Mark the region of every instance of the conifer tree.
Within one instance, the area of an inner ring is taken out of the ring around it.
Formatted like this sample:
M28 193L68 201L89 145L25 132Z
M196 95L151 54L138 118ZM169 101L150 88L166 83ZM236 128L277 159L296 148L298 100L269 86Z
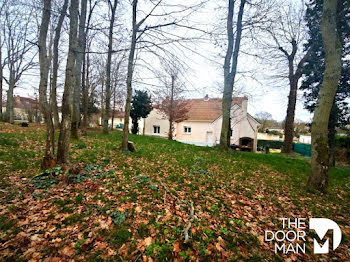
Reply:
M321 20L323 5L323 0L313 0L308 4L305 18L307 23L310 38L305 45L306 51L313 44L313 50L303 68L303 81L300 89L304 90L305 108L311 112L314 112L316 105L320 89L322 84L325 67L325 52L322 39L321 28ZM337 91L330 116L328 128L329 132L328 136L330 152L330 165L334 166L335 162L334 157L334 149L335 143L336 127L349 123L349 110L347 102L345 100L350 94L350 61L347 57L350 53L350 18L348 14L350 13L350 1L344 0L339 0L338 11L337 24L340 34L343 48L342 53L342 72Z

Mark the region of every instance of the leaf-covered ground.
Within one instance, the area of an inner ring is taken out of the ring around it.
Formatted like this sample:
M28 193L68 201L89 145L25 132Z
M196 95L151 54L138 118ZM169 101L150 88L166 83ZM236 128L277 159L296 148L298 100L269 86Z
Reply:
M137 147L137 153L122 153L119 149L122 134L116 131L105 137L99 130L90 130L88 136L72 142L71 161L75 167L67 174L59 167L43 172L39 170L44 138L42 127L32 125L28 128L0 123L0 261L9 261L188 261L297 261L350 261L350 170L346 168L331 169L329 194L307 192L304 187L309 170L309 160L277 154L266 155L249 153L221 152L215 148L203 148L150 137L131 136ZM273 246L264 242L264 230L280 230L282 217L296 218L323 217L336 221L342 229L343 237L341 245L328 255L312 255L312 234L307 237L307 254L274 255ZM186 231L189 238L185 242Z

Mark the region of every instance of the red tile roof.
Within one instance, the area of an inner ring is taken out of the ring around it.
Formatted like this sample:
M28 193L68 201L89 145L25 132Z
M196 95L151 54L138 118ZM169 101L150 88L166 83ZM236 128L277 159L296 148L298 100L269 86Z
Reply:
M187 121L213 121L220 117L222 114L222 99L216 98L212 98L214 99L207 99L209 100L201 99L192 99L188 100L189 104L187 105L189 106L188 117ZM236 104L240 106L242 105L242 101L244 100L248 100L248 98L246 97L234 97L232 101L232 105Z
M27 109L37 109L39 105L38 106L38 101L35 99L27 97L15 96L14 97L14 108ZM2 101L4 102L2 104L4 108L6 105L6 101Z

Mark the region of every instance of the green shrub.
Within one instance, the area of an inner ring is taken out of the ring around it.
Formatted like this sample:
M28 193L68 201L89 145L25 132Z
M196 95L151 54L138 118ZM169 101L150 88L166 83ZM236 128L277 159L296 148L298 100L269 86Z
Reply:
M263 148L269 147L271 149L281 149L283 145L283 141L267 140L258 140L257 147L259 151L263 151L265 149Z
M336 136L336 143L335 141L336 147L345 148L350 148L350 136Z

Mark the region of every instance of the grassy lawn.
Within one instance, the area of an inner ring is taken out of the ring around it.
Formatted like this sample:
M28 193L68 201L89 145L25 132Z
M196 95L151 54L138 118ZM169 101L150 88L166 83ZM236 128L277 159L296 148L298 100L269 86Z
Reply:
M150 261L165 261L177 259L181 261L199 260L204 261L291 261L295 260L312 261L350 261L349 247L350 243L350 170L345 168L332 168L330 174L330 185L328 194L306 191L305 186L310 166L308 160L298 157L291 157L280 154L269 155L238 152L221 152L216 148L197 147L163 139L130 135L137 148L136 153L124 153L120 152L121 132L115 131L106 136L99 130L90 130L88 136L72 142L71 161L76 168L66 175L59 167L40 175L40 160L43 150L44 133L42 127L33 125L27 128L0 123L0 257L4 261L62 261ZM275 255L272 244L264 242L264 230L281 230L281 223L279 218L294 218L324 217L338 222L343 234L342 244L328 255L312 255L312 234L307 236L306 254ZM184 241L184 228L188 228L189 241Z

